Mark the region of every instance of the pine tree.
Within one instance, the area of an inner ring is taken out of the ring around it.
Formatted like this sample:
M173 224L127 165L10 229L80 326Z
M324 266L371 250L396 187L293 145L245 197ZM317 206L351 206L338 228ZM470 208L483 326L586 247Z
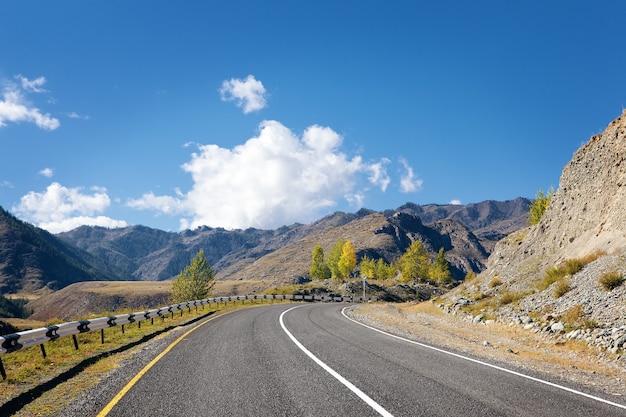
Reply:
M173 282L171 297L174 303L204 299L208 297L211 289L215 283L215 275L207 261L202 250L200 250L188 265L184 269Z

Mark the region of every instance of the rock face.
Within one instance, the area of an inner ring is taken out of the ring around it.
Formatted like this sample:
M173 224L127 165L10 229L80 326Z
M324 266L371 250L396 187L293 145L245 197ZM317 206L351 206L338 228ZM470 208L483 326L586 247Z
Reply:
M518 270L535 263L541 266L558 264L567 259L582 257L599 250L610 254L621 251L626 247L626 163L626 110L622 115L610 123L603 134L592 137L589 142L575 152L572 159L563 169L559 187L543 217L538 225L513 234L497 244L488 262L488 270L491 275L507 275L509 269Z
M586 326L618 329L626 327L626 283L611 290L603 288L599 278L609 273L626 274L626 112L610 123L602 134L594 136L574 154L572 159L563 169L559 187L539 223L511 234L497 243L487 262L487 268L475 282L467 283L450 294L452 305L459 296L492 300L501 319L519 319L533 314L548 312L558 317L569 317L572 326ZM583 258L590 259L580 271L560 278L558 282L548 282L546 271Z

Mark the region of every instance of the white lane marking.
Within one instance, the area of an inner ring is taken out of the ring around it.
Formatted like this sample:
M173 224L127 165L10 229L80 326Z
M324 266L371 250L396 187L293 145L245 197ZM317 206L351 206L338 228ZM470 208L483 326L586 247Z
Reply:
M432 350L459 358L465 360L479 364L508 373L517 376L569 392L578 395L600 402L617 407L622 409L626 409L626 406L621 404L617 403L570 388L544 380L511 370L495 365L455 353L438 348L412 340L397 336L357 321L345 314L345 310L351 307L344 307L341 312L344 317L355 323L390 337L394 338Z
M281 313L279 320L281 327L288 336L296 345L300 349L315 362L326 371L354 393L373 409L383 416L390 417L394 416L350 382L319 359L302 345L285 326L283 318L285 314L296 308L303 307L302 305L300 306L293 307Z

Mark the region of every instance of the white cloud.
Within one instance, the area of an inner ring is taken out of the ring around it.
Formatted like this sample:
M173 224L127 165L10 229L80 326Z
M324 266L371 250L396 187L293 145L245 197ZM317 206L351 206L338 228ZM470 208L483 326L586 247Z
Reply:
M256 80L253 75L249 75L245 80L239 79L231 79L223 82L219 92L223 101L236 101L237 107L242 107L245 114L261 110L266 107L266 91L262 83Z
M67 188L56 182L52 182L43 193L39 193L32 191L22 197L18 206L12 208L21 218L53 233L58 233L72 229L81 225L90 225L114 228L127 226L126 222L112 219L99 214L110 206L110 200L104 188L98 187L92 187L91 194L86 193L80 188Z
M14 186L10 181L4 180L0 182L0 187L10 188L14 188Z
M41 87L45 82L45 78L41 77L36 80L31 81L21 76L17 76L21 82L21 88L13 83L6 83L3 89L0 101L0 127L6 126L7 122L19 123L20 122L30 122L34 123L40 128L47 130L56 130L60 125L59 120L50 116L48 113L44 114L37 108L28 103L24 95L24 91L37 92L41 92L45 91Z
M449 204L454 205L462 205L462 204L461 200L457 199L452 199L454 200L451 200Z
M41 175L45 177L50 178L54 175L54 173L53 169L49 168L44 168L38 173Z
M15 78L19 80L21 84L23 90L28 92L43 93L48 91L42 88L42 87L47 81L45 77L39 77L33 80L29 80L29 79L21 75L16 75Z
M84 116L79 114L75 112L71 112L67 114L70 118L74 119L89 120L90 118L90 116Z
M423 181L415 176L412 167L409 166L406 160L402 159L400 161L404 168L404 172L401 177L400 184L400 191L404 193L408 193L420 191L422 187Z
M187 194L177 193L177 197L159 196L149 193L138 199L128 201L127 206L139 209L151 209L163 214L181 213L188 217L181 219L181 228L193 228L204 225L225 227L229 229L253 227L264 228L273 228L296 222L308 222L317 218L321 211L337 205L341 198L360 207L364 199L365 190L378 185L383 191L390 182L384 167L388 160L370 164L363 162L361 156L349 157L338 150L343 138L330 128L314 125L306 129L300 138L278 121L265 121L260 124L259 135L230 150L212 144L199 146L199 152L192 154L191 160L181 167L191 174L194 184Z

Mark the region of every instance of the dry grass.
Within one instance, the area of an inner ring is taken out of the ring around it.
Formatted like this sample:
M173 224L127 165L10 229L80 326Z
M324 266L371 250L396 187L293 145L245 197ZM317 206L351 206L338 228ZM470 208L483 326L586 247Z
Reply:
M617 271L612 271L604 274L599 278L599 282L604 289L608 291L611 291L616 288L623 284L625 280L623 274Z

